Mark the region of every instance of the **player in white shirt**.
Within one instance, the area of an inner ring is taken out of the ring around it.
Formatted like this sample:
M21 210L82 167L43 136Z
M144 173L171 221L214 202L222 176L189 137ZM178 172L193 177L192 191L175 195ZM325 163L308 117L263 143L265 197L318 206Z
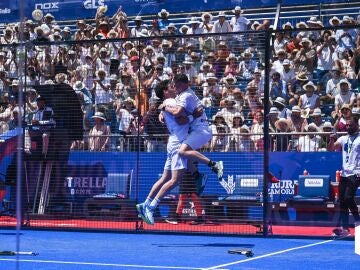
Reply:
M335 134L330 136L330 141L329 150L342 151L342 175L339 184L340 217L337 226L333 231L334 236L345 236L349 235L349 230L350 226L349 221L349 209L351 212L355 223L360 221L360 218L356 202L354 198L357 190L360 184L360 134L359 129L358 116L352 116L352 118L346 121L346 129L348 134L340 137L334 144Z
M189 165L189 171L196 174L196 169L193 165L193 162L199 162L208 166L216 173L219 180L221 180L223 175L223 161L214 162L196 150L200 148L211 140L212 136L212 132L209 126L206 114L203 111L201 116L195 119L190 119L190 132L180 148L180 155L184 156L190 160ZM177 74L174 78L174 82L177 94L178 94L176 98L177 103L176 107L165 106L165 111L169 112L176 117L185 114L192 118L192 114L199 108L203 108L200 100L189 86L189 78L184 74Z
M153 214L162 197L180 180L181 180L187 168L187 157L179 155L179 150L182 143L188 135L189 127L187 116L182 117L181 125L176 122L180 119L167 112L163 112L162 114L169 131L169 137L167 145L167 159L165 163L163 173L159 180L153 185L144 203L137 204L136 207L139 213L139 216L147 223L153 225L154 221ZM162 81L156 88L156 93L160 100L166 99L165 100L162 106L175 107L176 105L176 100L174 99L176 95L174 89L168 87L168 81Z

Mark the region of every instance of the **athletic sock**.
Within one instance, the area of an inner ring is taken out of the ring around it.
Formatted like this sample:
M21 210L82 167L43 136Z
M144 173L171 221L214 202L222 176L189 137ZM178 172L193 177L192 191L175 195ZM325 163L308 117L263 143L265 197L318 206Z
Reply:
M156 208L158 205L160 201L161 200L155 199L154 198L148 207L152 210L156 209Z
M216 163L216 162L210 160L208 164L209 167L213 167Z
M145 206L149 206L151 203L152 199L149 197L147 197L144 203Z

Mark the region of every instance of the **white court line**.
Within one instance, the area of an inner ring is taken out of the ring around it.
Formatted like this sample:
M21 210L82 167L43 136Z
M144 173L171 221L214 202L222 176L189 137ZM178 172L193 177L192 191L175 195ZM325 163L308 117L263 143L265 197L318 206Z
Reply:
M336 240L337 239L330 239L332 240L328 240L316 243L306 245L292 248L287 249L271 253L266 254L259 256L246 259L229 263L211 267L205 269L205 270L218 269L221 267L225 267L238 264L244 263L250 261L256 260L272 256L288 252L295 250L302 249L314 246L325 244L329 243Z
M42 260L32 260L20 259L19 262L23 262L42 263L63 264L82 265L108 266L117 267L122 268L120 267L138 268L142 268L163 269L175 269L194 270L204 270L205 268L186 267L166 266L155 266L135 265L120 264L102 263L81 262L63 261ZM16 262L18 260L14 259L0 259L0 261L12 261Z

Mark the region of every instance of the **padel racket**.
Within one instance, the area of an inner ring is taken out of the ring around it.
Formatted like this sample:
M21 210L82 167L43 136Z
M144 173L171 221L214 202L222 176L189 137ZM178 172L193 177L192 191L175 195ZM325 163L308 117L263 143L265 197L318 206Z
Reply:
M234 254L245 255L247 257L252 257L254 255L252 251L247 249L235 249L233 250L228 250L229 255L230 254Z
M8 256L23 255L37 256L40 253L32 252L24 252L8 251L0 251L0 256Z

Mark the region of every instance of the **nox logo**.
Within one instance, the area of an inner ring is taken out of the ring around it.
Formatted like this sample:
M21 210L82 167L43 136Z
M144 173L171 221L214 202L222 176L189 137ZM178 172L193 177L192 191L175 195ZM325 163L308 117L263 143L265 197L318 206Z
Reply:
M59 9L59 2L53 2L49 3L39 3L35 4L35 9L46 10L50 10Z
M84 7L87 9L96 9L100 6L104 6L104 4L105 0L87 0L83 2Z

